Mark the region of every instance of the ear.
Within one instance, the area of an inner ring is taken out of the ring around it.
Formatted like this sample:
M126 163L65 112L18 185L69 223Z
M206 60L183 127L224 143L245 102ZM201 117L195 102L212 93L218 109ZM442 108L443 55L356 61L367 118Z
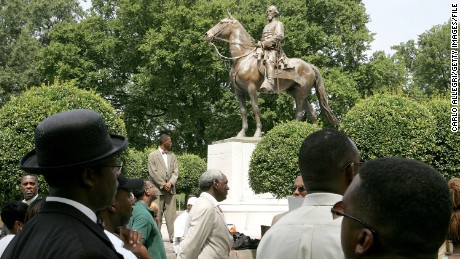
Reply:
M84 169L80 176L81 181L86 188L91 188L95 186L95 181L94 183L95 178L95 174L98 173L92 168L87 168L85 169Z
M374 234L368 229L365 229L365 228L360 231L358 239L358 243L356 244L355 251L355 255L361 256L369 253L372 248L374 244L375 240Z
M345 176L348 183L349 184L351 184L352 181L355 176L353 170L354 172L353 166L349 166L345 171Z
M13 229L14 229L16 233L20 233L18 232L21 231L24 226L24 223L20 221L18 221L18 220L14 222L14 224Z
M234 19L232 15L229 10L227 10L228 16L228 18L233 20Z
M112 213L116 213L116 209L113 205L109 207L109 211Z

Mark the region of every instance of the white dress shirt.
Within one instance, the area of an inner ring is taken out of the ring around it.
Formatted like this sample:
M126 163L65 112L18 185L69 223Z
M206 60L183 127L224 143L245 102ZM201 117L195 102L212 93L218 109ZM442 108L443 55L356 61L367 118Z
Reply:
M337 202L342 200L342 196L337 194L329 193L314 193L307 194L301 207L288 213L267 231L260 242L257 251L257 258L270 259L277 259L281 258L288 259L318 259L329 258L340 259L344 257L341 246L341 226L342 218L333 219L331 211L332 206Z
M97 223L97 217L95 213L89 208L82 204L73 200L72 200L65 198L53 196L48 196L47 198L46 196L46 201L52 201L64 203L66 204L74 207L80 211L93 221L95 223Z
M159 148L159 150L161 153L165 164L167 169L169 169L167 154L168 151L162 150L164 149Z
M136 256L130 251L125 248L124 247L124 242L112 233L104 229L104 232L108 237L118 253L122 254L125 259L137 259L137 256Z
M0 257L1 257L6 248L9 244L11 241L15 236L14 234L9 234L0 239Z

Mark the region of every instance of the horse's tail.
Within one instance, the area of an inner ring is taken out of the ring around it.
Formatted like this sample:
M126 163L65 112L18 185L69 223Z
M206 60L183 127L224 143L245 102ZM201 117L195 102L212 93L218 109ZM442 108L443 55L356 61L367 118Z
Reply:
M319 70L316 66L312 65L311 66L315 73L316 78L315 83L316 95L319 101L320 107L322 112L326 118L329 122L336 126L340 124L340 122L334 114L330 108L328 102L328 97L321 74Z

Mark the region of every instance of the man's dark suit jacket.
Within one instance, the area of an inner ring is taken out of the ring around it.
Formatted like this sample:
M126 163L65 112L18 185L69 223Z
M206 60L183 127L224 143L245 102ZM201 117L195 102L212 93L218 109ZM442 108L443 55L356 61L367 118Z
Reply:
M117 253L110 241L103 231L103 228L95 223L83 213L72 206L58 202L50 202L48 201L44 203L41 212L32 218L24 227L22 232L15 236L3 254L1 258L88 258L123 258L123 256Z

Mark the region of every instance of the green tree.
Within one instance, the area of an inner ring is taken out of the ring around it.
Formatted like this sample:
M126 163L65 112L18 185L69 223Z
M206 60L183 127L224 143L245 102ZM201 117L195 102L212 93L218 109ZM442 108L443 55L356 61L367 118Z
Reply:
M98 90L118 108L124 111L130 143L139 150L151 146L161 132L168 132L175 139L174 148L204 156L206 151L204 147L209 143L236 134L222 129L222 124L216 123L226 121L229 128L239 128L240 118L233 119L238 107L236 101L228 98L233 90L229 86L228 72L231 64L217 59L212 50L203 40L203 33L225 16L228 8L245 25L254 38L259 38L266 20L264 13L269 4L255 0L243 1L204 0L190 1L153 1L125 0L109 1L95 0L89 16L78 24L71 23L61 24L50 36L52 45L40 55L44 61L40 66L45 73L47 80L75 78L81 88L92 87L97 83ZM336 64L351 69L363 60L371 36L365 25L368 19L361 1L330 1L326 4L321 1L304 2L296 0L278 3L286 29L285 51L290 55L303 58L308 61L326 61L318 65ZM294 118L293 100L285 96L259 95L265 132L270 130L276 122ZM228 100L227 107L234 106L228 115L218 110L224 100ZM329 50L318 57L317 52L323 49L325 43ZM228 47L218 44L223 53L228 53Z
M436 95L445 95L450 89L450 76L449 72L450 68L450 22L439 25L435 25L424 33L420 35L416 43L412 40L392 47L396 52L394 58L404 63L407 71L411 80L404 90L411 96L419 97L424 95L430 97Z
M350 73L340 68L334 68L328 69L323 75L329 96L329 103L332 109L339 119L343 117L355 104L361 97L358 91L358 86L356 82Z
M56 84L49 86L34 87L24 93L20 96L14 97L1 108L0 113L0 126L1 130L0 149L0 186L2 186L2 191L0 194L0 204L7 200L14 200L20 198L20 193L17 189L19 177L22 173L18 165L23 156L34 148L34 131L38 123L50 115L60 112L73 109L91 109L100 113L106 122L110 132L114 134L126 135L126 130L123 122L112 106L101 97L93 92L78 89L73 83L63 83L57 82ZM42 184L42 193L46 193L46 186Z
M414 62L414 83L425 91L430 96L437 92L444 93L449 92L450 88L450 22L442 25L435 26L428 31L420 35L418 41L418 48L415 61Z
M374 95L359 102L344 116L340 129L349 135L351 139L355 142L362 156L365 160L383 157L400 157L417 159L423 162L430 163L434 157L433 152L435 149L436 133L434 123L433 125L434 118L430 111L422 105L406 97L386 95Z
M281 198L291 193L290 186L297 176L301 174L298 165L298 158L300 147L304 139L310 134L321 129L318 125L292 121L290 122L280 123L267 133L257 145L252 155L248 174L249 178L249 184L256 194L263 193L270 193L276 197Z
M357 84L359 87L358 91L360 92L362 96L368 96L379 93L394 93L392 94L402 93L404 87L407 83L408 74L405 69L405 63L390 55L386 56L384 51L378 51L374 52L368 63L361 65L358 70L359 72L356 78Z
M82 10L77 0L64 0L48 1L40 0L36 1L18 0L5 0L0 2L0 100L0 106L7 101L10 94L17 94L28 87L38 85L42 82L41 76L37 70L37 55L39 50L50 43L49 32L53 29L55 25L65 21L76 21L82 17Z

